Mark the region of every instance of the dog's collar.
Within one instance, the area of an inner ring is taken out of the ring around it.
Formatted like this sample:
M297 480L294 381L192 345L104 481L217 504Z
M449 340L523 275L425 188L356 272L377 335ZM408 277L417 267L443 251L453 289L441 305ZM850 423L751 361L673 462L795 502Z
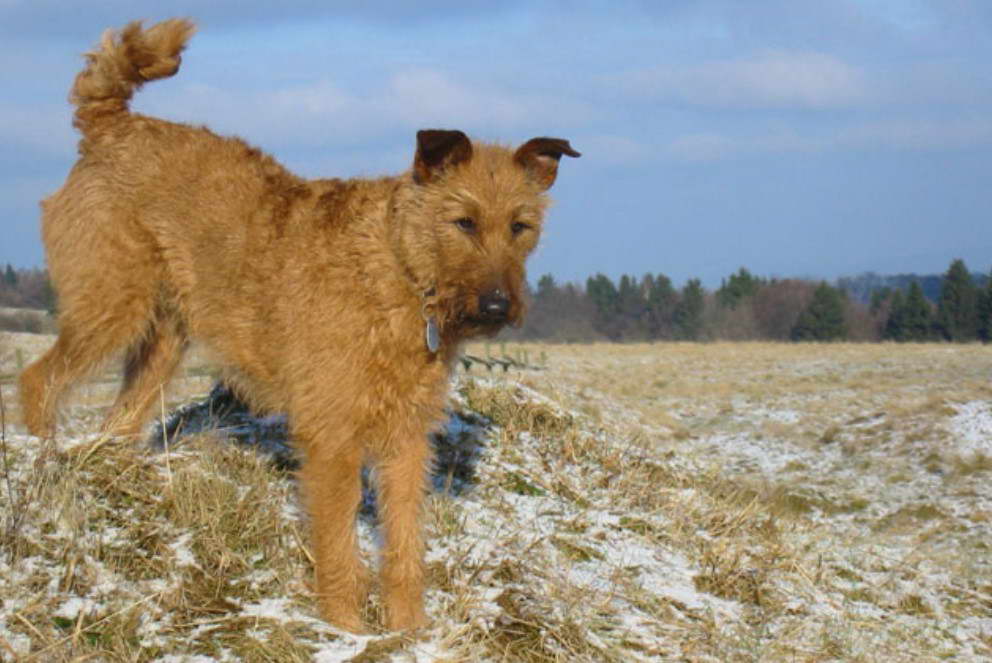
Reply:
M440 332L435 311L437 296L437 287L433 285L421 293L421 314L425 323L425 342L427 350L431 354L436 354L440 348L441 341Z
M424 288L424 282L416 277L409 266L405 266L404 274L414 294L419 298L421 305L420 312L424 322L424 338L427 351L433 355L439 351L441 343L441 337L437 314L438 290L435 279L426 282L431 284Z

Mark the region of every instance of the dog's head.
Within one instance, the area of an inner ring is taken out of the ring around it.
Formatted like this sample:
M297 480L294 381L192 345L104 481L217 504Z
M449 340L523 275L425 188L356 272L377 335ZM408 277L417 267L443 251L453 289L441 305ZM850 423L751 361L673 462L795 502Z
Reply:
M417 213L406 221L417 228L420 241L431 242L433 250L420 255L433 255L434 265L416 265L414 272L428 277L435 285L445 327L454 326L460 338L494 333L507 324L520 324L524 311L525 260L537 245L549 200L546 192L555 181L561 156L579 157L566 140L555 138L534 138L515 149L470 141L460 130L423 130L417 133L417 148L412 171ZM408 260L416 257L407 249Z

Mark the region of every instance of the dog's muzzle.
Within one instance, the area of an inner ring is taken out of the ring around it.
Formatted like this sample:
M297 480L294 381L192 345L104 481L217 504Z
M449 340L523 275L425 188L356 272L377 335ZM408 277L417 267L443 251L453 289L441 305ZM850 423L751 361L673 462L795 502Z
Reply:
M483 322L490 324L501 324L507 322L511 304L509 298L499 289L495 289L484 293L479 296L478 307L478 319Z

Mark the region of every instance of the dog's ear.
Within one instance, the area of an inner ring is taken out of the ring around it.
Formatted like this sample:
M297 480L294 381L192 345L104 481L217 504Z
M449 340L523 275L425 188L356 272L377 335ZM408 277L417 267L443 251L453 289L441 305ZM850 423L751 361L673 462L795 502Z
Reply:
M571 147L567 140L557 138L539 137L530 140L518 148L514 155L515 162L520 166L526 169L542 188L546 190L551 187L556 178L560 158L564 155L577 158L582 155Z
M426 129L417 132L417 148L413 168L413 177L417 183L422 184L432 181L445 169L468 160L472 157L472 145L466 134L457 130L448 130Z

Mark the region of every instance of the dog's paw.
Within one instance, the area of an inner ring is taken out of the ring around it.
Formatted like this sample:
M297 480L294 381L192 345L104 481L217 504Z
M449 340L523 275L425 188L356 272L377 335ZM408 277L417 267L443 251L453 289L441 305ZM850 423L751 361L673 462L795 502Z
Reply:
M429 626L429 620L420 601L391 601L387 603L386 616L386 628L391 631L411 631Z
M354 610L337 608L327 605L323 605L321 611L321 615L324 620L336 628L358 635L371 633L362 619L360 613Z

